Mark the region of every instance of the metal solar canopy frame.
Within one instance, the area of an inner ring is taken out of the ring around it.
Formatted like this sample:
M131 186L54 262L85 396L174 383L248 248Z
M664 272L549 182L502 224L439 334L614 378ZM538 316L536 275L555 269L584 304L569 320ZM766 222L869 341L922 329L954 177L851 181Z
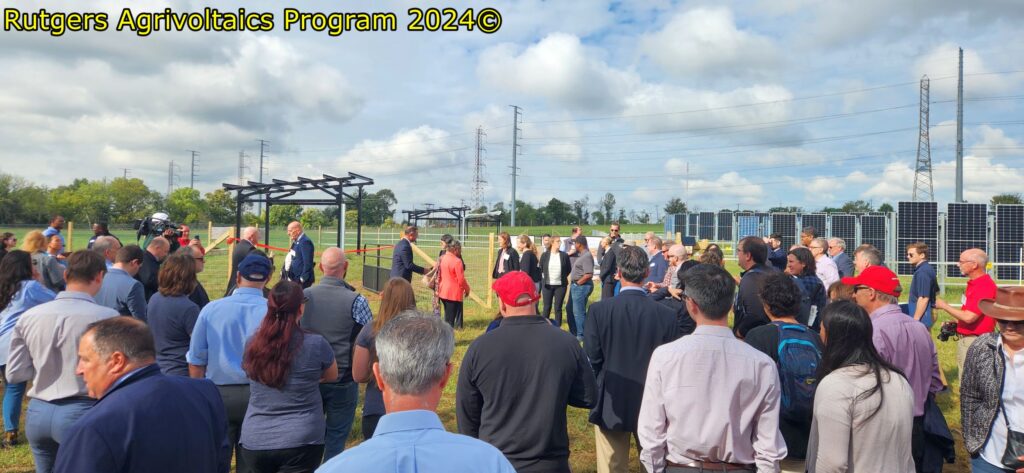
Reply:
M922 242L928 245L930 249L934 248L933 254L942 254L939 250L938 229L939 223L937 202L898 202L897 234L895 259L897 263L897 273L903 275L913 274L913 267L907 262L905 249L910 243Z
M361 244L361 208L364 195L364 187L375 184L372 178L349 172L344 178L324 174L318 179L302 177L289 181L274 179L269 183L249 182L243 185L224 183L222 188L236 193L236 216L235 235L239 236L241 230L244 204L263 203L265 208L264 221L265 225L264 244L269 246L270 236L270 206L275 205L303 205L338 206L338 224L337 247L342 247L344 215L342 210L346 204L355 204L357 212L357 249ZM330 198L308 198L295 196L299 193L317 192L325 194Z
M993 260L996 264L996 271L997 279L1021 281L1024 271L1024 223L1024 205L1014 204L995 205L995 214L994 233L995 239Z
M962 251L972 248L980 248L988 254L989 250L988 237L988 209L986 204L949 203L947 207L945 231L945 257L947 262L957 262ZM947 276L954 277L961 276L959 269L956 265L951 264L947 266ZM938 252L933 251L929 259L937 259Z

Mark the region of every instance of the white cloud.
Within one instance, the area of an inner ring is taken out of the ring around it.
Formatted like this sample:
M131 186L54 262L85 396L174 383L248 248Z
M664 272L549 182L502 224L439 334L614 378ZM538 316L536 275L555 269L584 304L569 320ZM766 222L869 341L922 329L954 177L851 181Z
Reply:
M948 42L937 46L916 61L913 70L914 78L918 79L923 75L929 75L931 100L938 100L955 98L957 93L958 55L958 46ZM964 97L994 95L1013 90L1019 83L1019 75L1009 74L994 74L980 54L974 49L964 48Z
M707 180L703 179L678 180L685 189L690 201L709 204L718 203L727 206L737 203L748 205L758 205L762 203L765 195L763 186L755 183L735 171L724 173L716 179Z
M448 140L449 132L427 126L421 126L415 129L398 131L386 140L365 140L357 144L350 150L335 160L340 169L349 169L354 172L371 176L375 174L393 174L399 172L417 173L445 166L449 170L457 161L460 151L452 151L452 143Z
M637 80L633 75L612 68L597 56L597 52L584 46L578 37L562 33L554 33L523 50L512 44L502 44L481 52L477 70L478 76L486 84L517 93L540 96L556 104L583 110L615 109L620 106L618 97Z
M670 73L682 78L691 78L696 75L713 76L725 73L731 76L742 76L759 75L779 64L779 56L776 46L769 38L750 31L739 29L729 8L697 8L675 14L661 30L645 36L640 41L641 51Z

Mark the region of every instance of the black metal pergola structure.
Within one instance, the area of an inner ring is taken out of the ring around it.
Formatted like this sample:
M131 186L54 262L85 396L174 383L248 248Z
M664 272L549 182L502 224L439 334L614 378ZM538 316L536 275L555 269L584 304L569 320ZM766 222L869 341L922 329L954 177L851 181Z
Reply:
M466 215L470 208L464 206L462 207L454 207L434 208L407 210L403 210L406 216L406 220L409 224L419 227L419 220L434 221L453 221L458 222L461 230L461 225Z
M283 205L287 204L302 205L338 206L338 225L337 246L342 247L344 220L344 207L348 204L355 204L357 212L357 249L361 244L361 207L364 195L364 187L375 184L372 178L349 172L346 177L336 177L325 174L319 179L299 177L294 182L274 179L269 184L250 181L246 185L222 184L227 191L236 191L236 216L235 235L240 237L244 204L263 203L265 208L264 221L265 226L264 244L269 246L270 228L270 206L275 205ZM313 198L295 197L299 192L320 191L331 197L328 198Z

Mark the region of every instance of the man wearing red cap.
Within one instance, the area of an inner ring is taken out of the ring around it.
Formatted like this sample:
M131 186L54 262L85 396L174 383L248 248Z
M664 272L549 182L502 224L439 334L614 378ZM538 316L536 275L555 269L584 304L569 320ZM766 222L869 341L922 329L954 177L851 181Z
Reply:
M869 266L856 277L842 278L842 283L854 286L854 298L857 304L868 312L873 326L873 343L880 356L902 371L914 391L914 418L912 442L912 454L917 465L921 465L925 446L923 427L925 404L930 393L938 392L943 388L938 365L936 349L927 328L915 319L906 316L897 304L902 289L897 275L884 266Z
M567 432L566 407L592 408L596 403L597 388L593 372L585 354L574 336L555 327L545 318L537 315L534 303L539 299L534 282L526 272L510 271L493 283L492 288L499 296L500 311L504 318L498 328L479 337L470 346L462 360L456 394L456 413L460 433L482 440L498 448L512 464L518 473L541 472L569 472L569 440Z

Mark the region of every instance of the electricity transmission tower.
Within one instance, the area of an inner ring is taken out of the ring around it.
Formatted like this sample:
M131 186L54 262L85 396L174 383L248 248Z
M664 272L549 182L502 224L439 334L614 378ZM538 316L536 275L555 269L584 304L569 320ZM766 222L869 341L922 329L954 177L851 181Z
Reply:
M190 184L190 188L194 190L195 177L198 170L198 166L199 164L198 160L199 152L194 150L186 150L191 152L191 165Z
M246 177L250 169L250 166L248 156L246 156L244 150L239 152L238 171L237 181L239 185L244 185L246 181Z
M167 194L168 198L174 190L178 183L179 179L177 173L180 168L173 160L169 162L168 173Z
M476 139L476 151L474 167L474 173L472 195L472 204L475 209L482 205L484 186L487 182L484 178L484 170L483 153L485 150L483 140L486 135L481 125L477 130Z
M518 155L520 151L520 146L518 143L518 138L522 131L520 127L521 123L521 108L515 105L510 105L514 111L512 151L512 164L511 168L512 184L512 191L511 195L512 199L511 205L510 226L516 226L516 188L518 172L517 161Z
M920 81L919 137L912 201L919 201L930 202L934 201L934 197L932 177L932 165L930 151L929 128L929 91L930 83L929 79L925 74Z

